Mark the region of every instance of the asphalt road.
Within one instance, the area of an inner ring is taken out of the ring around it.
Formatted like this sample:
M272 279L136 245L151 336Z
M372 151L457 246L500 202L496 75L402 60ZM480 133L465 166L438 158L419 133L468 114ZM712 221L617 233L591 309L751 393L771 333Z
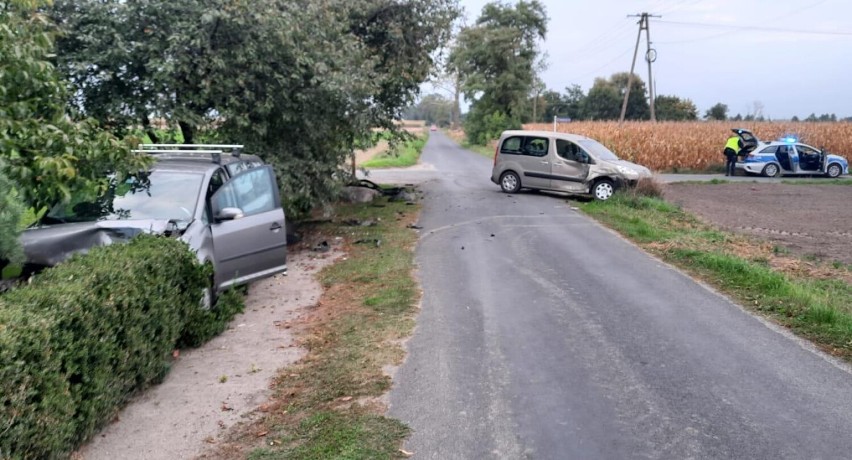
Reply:
M839 459L852 457L852 376L849 369L741 310L738 306L650 256L572 209L572 203L557 195L529 193L506 195L489 181L491 161L461 149L441 133L433 133L421 157L424 165L410 177L432 177L421 186L426 195L420 224L424 227L416 256L424 295L415 335L408 343L409 356L395 377L390 413L414 429L405 449L424 459L480 459L487 458L586 459L669 458Z

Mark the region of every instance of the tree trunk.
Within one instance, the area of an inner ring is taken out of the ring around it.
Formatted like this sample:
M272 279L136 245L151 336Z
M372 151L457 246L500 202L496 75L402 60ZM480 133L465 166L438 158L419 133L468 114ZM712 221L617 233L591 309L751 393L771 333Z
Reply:
M179 121L179 126L181 130L183 137L183 144L194 144L194 130L192 126L186 122L182 121Z
M159 138L156 133L154 129L151 127L149 118L147 116L143 116L142 120L143 128L146 133L150 139L151 143L155 144L159 143Z

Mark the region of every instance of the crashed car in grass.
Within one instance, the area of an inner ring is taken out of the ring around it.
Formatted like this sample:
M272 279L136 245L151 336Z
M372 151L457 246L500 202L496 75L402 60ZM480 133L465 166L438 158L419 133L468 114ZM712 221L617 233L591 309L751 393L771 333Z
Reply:
M503 132L497 144L492 171L491 180L507 193L514 193L524 188L538 190L548 190L589 196L602 201L610 198L619 187L634 186L639 180L652 177L651 171L645 167L622 159L596 140L575 134L544 131L510 131Z
M849 164L847 159L841 156L830 153L799 142L796 137L786 137L772 142L760 142L749 130L736 130L745 144L751 147L737 164L737 169L749 174L758 174L768 177L776 177L780 175L819 175L836 178L844 174L849 174Z
M152 168L119 181L113 178L106 193L95 199L76 199L54 206L36 223L22 233L21 240L27 261L20 272L23 278L59 263L77 253L83 253L92 247L127 241L137 235L144 233L180 238L195 252L200 262L213 264L214 275L201 300L203 306L211 307L219 291L287 271L286 222L273 169L254 155L239 155L240 146L145 146L144 152L155 155L156 161ZM223 155L222 149L233 149L232 155Z

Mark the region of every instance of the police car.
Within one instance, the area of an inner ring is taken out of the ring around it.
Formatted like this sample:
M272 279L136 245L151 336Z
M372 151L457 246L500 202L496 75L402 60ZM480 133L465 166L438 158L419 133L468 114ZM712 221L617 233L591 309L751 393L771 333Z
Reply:
M771 142L761 142L750 131L742 129L733 130L744 139L744 144L755 145L736 166L748 174L758 174L768 177L776 177L780 175L822 175L832 178L836 178L844 174L849 174L849 164L847 159L841 156L830 153L799 142L796 137L787 137Z

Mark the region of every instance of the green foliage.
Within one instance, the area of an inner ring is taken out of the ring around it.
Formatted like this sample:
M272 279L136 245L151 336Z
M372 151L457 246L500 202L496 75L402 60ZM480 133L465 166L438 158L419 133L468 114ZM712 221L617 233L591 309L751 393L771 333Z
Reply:
M162 378L167 372L175 344L191 330L199 317L199 297L210 271L197 263L195 255L179 240L142 235L126 244L94 248L85 256L77 256L35 277L32 283L0 295L0 453L11 458L51 458L64 457L111 419L133 393Z
M499 138L502 131L512 129L521 129L521 124L517 119L511 118L506 113L496 110L489 114L481 113L481 107L474 106L464 122L465 132L468 140L471 144L482 145L486 145L493 140Z
M416 164L428 139L428 135L416 137L406 142L400 147L394 147L388 152L366 162L362 166L366 168L406 167Z
M492 128L499 125L506 126L519 125L520 121L526 114L525 107L536 77L536 64L540 54L536 42L546 36L548 18L544 6L537 0L521 1L514 5L497 2L486 4L475 25L463 29L457 39L457 43L450 56L450 67L460 75L461 89L467 99L473 101L466 125L466 131L472 129L476 132L468 137L471 142L482 144L494 138L485 138L494 134Z
M16 189L8 178L4 175L4 162L0 157L0 261L6 260L14 264L19 264L23 262L23 253L18 240L20 222L24 213L24 209L18 197ZM0 263L0 268L4 267L1 261Z
M243 312L245 307L245 300L242 289L235 288L224 292L219 297L213 309L194 308L189 315L180 339L176 346L178 348L197 347L223 332L233 318L238 314Z
M593 120L614 120L619 118L620 114L620 105L624 99L617 89L606 80L601 78L597 78L594 84L583 101L583 118Z
M628 85L629 73L624 72L613 74L609 79L597 78L583 102L583 118L594 120L614 120L619 118L623 102L623 97ZM645 84L638 76L634 75L631 85L631 91L629 96L625 118L629 120L640 120L649 119L650 109L646 96Z
M0 60L2 67L0 74L0 157L6 160L5 173L17 183L21 200L36 210L69 197L73 190L83 189L95 193L106 185L105 172L122 173L142 168L147 164L146 159L132 154L129 146L120 142L114 137L100 130L95 122L89 120L73 121L66 112L67 89L51 62L53 55L53 33L44 17L32 9L38 2L13 2L0 11Z
M661 121L690 121L698 119L698 110L694 103L688 99L682 99L676 96L670 96L663 95L655 97L655 102L656 118Z
M723 121L728 119L728 105L721 103L717 103L705 112L704 118L708 120L719 120Z
M425 120L427 124L437 124L442 126L446 126L450 125L454 102L439 94L430 94L425 96L415 105L407 109L403 115L405 119L412 120Z
M58 0L51 13L67 33L59 43L60 67L74 84L74 94L82 110L119 132L142 125L153 141L156 137L149 114L181 129L185 142L192 143L201 132L212 140L246 144L246 151L258 154L276 167L286 207L291 217L299 217L316 205L335 196L336 187L344 178L339 169L356 144L368 140L374 127L396 130L393 121L413 100L432 68L432 54L449 39L450 26L458 13L456 0L333 0L325 2L278 0L237 1L233 0L204 0L127 2L122 0Z

